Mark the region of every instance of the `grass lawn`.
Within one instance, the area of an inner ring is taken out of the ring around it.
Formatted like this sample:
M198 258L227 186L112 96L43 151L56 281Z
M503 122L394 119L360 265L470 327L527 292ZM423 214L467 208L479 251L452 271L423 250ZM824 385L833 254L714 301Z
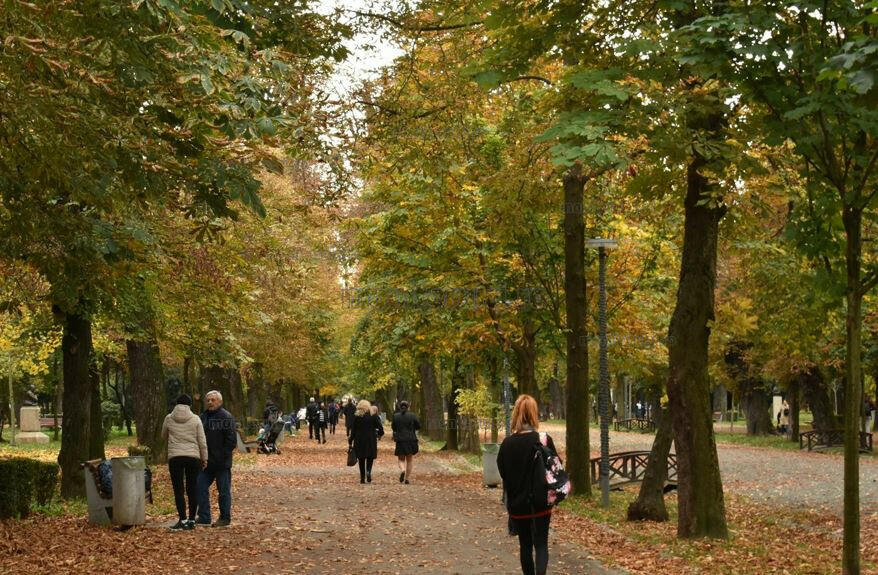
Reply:
M725 574L766 573L788 574L795 573L828 574L838 572L841 555L840 519L805 510L769 507L729 492L725 495L730 540L684 540L676 538L677 504L674 492L665 498L670 517L667 523L631 522L626 520L627 506L637 495L637 484L620 491L611 492L610 508L601 508L599 492L591 498L573 497L564 503L551 522L592 548L600 559L634 573L721 573ZM864 553L863 572L874 572L876 553ZM863 524L864 533L874 533L876 521L870 519Z

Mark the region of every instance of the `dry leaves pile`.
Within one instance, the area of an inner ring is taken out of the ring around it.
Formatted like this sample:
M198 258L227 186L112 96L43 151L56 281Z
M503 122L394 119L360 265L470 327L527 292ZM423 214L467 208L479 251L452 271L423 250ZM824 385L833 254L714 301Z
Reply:
M360 486L356 468L345 467L345 435L332 437L326 446L307 440L307 436L285 441L278 457L236 453L233 474L233 526L229 529L200 528L193 532L169 533L166 529L176 518L166 466L154 466L156 503L148 508L148 524L125 531L89 526L82 516L36 516L26 520L0 522L0 573L67 573L106 572L163 574L180 573L308 573L321 571L379 573L439 573L472 572L478 564L499 573L516 572L516 539L507 537L499 490L484 489L480 473L462 472L473 465L459 454L446 452L424 453L417 458L412 486L399 485L391 441L382 441L372 485ZM636 574L744 573L809 574L837 573L841 559L841 520L824 512L795 510L754 502L727 492L731 537L729 542L676 540L674 524L627 523L623 519L625 504L636 492L613 493L611 511L601 512L596 502L566 502L552 519L552 573L594 572L589 559ZM878 551L867 543L878 537L878 514L865 514L862 527L864 573L877 573Z

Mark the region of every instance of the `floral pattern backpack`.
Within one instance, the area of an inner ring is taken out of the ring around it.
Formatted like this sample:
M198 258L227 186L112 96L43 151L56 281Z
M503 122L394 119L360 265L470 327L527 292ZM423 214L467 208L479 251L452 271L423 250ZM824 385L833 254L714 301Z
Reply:
M535 510L551 508L560 503L569 495L571 486L568 475L563 466L559 456L548 445L547 434L542 431L539 435L539 441L535 446L531 492L531 503Z

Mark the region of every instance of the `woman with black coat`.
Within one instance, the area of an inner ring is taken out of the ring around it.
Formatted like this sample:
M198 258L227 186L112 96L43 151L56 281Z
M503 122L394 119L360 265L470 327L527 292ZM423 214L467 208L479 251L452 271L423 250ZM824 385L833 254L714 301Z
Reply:
M399 482L408 484L412 472L413 456L417 454L419 449L418 440L416 431L420 429L420 425L416 415L408 411L409 405L407 401L402 401L398 404L399 410L394 414L392 423L393 439L396 443L395 454L398 458L398 464L400 471Z
M548 537L552 508L545 503L532 502L530 495L531 478L533 474L532 463L534 459L536 445L540 442L538 411L537 404L533 397L525 394L518 397L513 408L511 427L513 433L504 439L498 452L497 463L502 480L511 530L518 535L520 548L520 562L524 575L542 575L547 572L548 558ZM553 454L557 454L553 440L546 434L546 444Z
M378 453L377 440L385 433L379 417L371 413L371 403L366 400L361 400L358 404L354 414L348 446L353 448L357 458L360 472L360 483L371 483L371 470Z

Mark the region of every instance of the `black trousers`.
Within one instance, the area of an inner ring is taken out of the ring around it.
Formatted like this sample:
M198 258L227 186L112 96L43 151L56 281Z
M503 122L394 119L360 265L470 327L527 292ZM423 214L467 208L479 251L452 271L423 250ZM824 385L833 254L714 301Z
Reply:
M548 537L551 514L546 516L529 519L513 519L519 538L520 552L520 563L523 575L543 575L547 572L548 558Z
M319 437L319 431L317 431L318 424L314 421L309 420L308 424L309 426L309 439L313 439L317 434Z
M322 440L325 441L326 439L326 424L318 423L316 427L316 437L319 442L321 439L321 433L322 435Z
M180 520L195 520L198 502L197 491L197 481L201 468L201 459L190 457L174 457L169 459L168 463L177 511ZM188 517L186 504L188 498Z
M367 473L371 474L374 458L358 458L358 462L360 474L361 481L364 481Z

